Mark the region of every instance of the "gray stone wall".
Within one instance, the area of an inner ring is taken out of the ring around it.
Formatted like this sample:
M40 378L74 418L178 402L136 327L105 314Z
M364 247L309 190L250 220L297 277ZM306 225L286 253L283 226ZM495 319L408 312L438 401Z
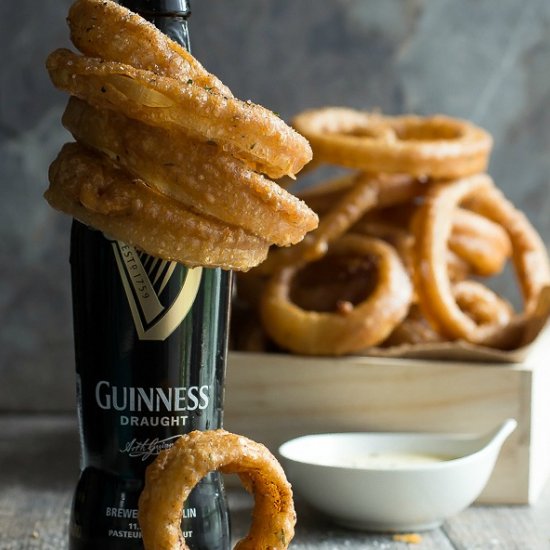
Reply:
M490 172L507 195L528 214L545 239L550 242L550 7L548 0L312 0L195 0L192 27L194 53L209 69L219 75L238 96L265 104L286 119L305 108L327 105L343 105L392 113L413 112L424 114L439 112L471 119L494 133L495 143ZM59 121L66 98L51 87L44 69L44 57L56 47L69 45L64 19L70 0L19 0L18 4L0 2L0 50L2 54L0 100L0 410L59 410L73 408L74 384L68 260L69 219L50 210L41 197L47 183L47 166L67 137Z

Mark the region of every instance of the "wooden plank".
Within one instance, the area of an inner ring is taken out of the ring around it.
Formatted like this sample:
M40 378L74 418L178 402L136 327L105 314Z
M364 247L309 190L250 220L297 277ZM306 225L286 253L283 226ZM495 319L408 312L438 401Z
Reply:
M292 550L333 550L341 548L352 550L374 549L381 550L403 550L409 546L401 542L393 541L393 534L375 534L359 531L354 531L342 528L321 517L311 508L297 498L296 503L298 514L298 520L295 537L291 545ZM252 505L252 498L242 490L233 488L230 493L230 503L234 520L233 543L240 538L245 536L249 521ZM432 531L421 533L421 544L410 546L423 550L450 550L454 548L448 539L443 529L436 529Z
M474 506L466 510L445 524L445 532L457 550L484 549L497 548L501 550L540 550L550 548L550 485L546 484L537 506L494 507L490 506Z
M530 469L529 486L529 501L534 504L550 476L550 430L549 426L550 420L550 356L549 347L540 346L531 360L537 367L533 369L533 379L531 389L531 408L529 412L531 421L531 432L529 465Z
M76 428L76 418L71 416L33 416L10 416L0 417L0 549L5 550L61 550L66 548L66 536L70 501L78 470L78 446Z
M33 490L28 487L11 487L0 492L0 547L4 550L60 550L67 547L67 529L69 514L70 496L68 492L60 493L56 491L42 490Z

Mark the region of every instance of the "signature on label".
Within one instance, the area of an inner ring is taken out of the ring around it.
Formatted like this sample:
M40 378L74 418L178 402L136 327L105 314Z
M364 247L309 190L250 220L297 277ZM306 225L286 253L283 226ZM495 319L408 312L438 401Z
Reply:
M174 440L180 438L179 434L165 439L153 438L155 439L147 439L144 441L138 441L136 438L126 443L125 447L119 449L121 453L126 453L133 458L141 458L142 461L146 461L153 456L157 456L161 451L172 446Z

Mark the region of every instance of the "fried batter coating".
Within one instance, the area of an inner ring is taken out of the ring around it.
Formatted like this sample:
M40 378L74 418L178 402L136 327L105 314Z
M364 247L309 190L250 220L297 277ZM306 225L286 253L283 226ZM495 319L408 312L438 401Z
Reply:
M190 79L184 82L118 62L80 56L66 49L58 49L49 55L46 64L52 81L56 87L82 99L97 108L111 109L142 122L170 130L183 131L195 139L215 142L220 148L246 163L256 171L264 173L273 178L296 174L311 158L312 154L308 142L272 112L258 105L222 95L207 87L200 86Z
M305 260L310 261L320 258L325 254L331 244L344 234L365 214L379 208L402 203L410 200L421 192L424 186L423 182L408 176L359 173L352 177L347 176L335 185L330 187L327 194L332 206L323 213L318 228L306 236L304 240L292 248L275 250L263 264L260 269L262 273L269 273L283 265L288 265ZM307 202L311 199L319 205L327 199L310 194L303 194ZM334 193L333 187L337 188L341 193Z
M410 115L391 117L340 107L327 107L301 113L291 121L294 127L309 140L314 151L316 162L325 162L376 173L397 173L438 178L456 178L475 174L486 169L493 139L486 131L469 122L441 115L426 117Z
M231 98L233 94L218 78L211 74L184 48L157 29L154 25L135 13L115 2L102 0L77 0L70 8L67 20L70 29L72 43L86 56L104 59L118 62L184 82L191 79L199 86L210 88Z
M240 226L246 231L276 245L285 246L301 241L304 234L317 226L317 216L301 201L265 177L247 169L243 164L221 150L215 145L190 139L185 134L148 126L110 110L95 109L81 100L71 97L63 117L63 124L78 141L103 153L134 176L139 178L161 193L172 198L197 213L207 215L234 226ZM232 208L231 203L236 200L239 204Z
M384 341L408 313L413 294L411 281L396 251L384 241L355 234L345 234L328 248L328 254L343 255L355 257L371 257L376 266L376 287L356 305L348 301L334 311L317 311L306 309L295 303L292 298L292 286L304 264L298 263L280 269L267 281L261 299L260 309L263 325L270 337L281 347L295 353L310 355L342 355L360 351ZM364 278L364 274L357 272L359 277Z
M209 265L228 269L245 270L265 259L269 246L267 242L247 233L243 230L194 213L185 207L151 189L145 182L130 177L105 157L75 144L66 144L49 169L50 185L44 196L52 207L71 215L79 220L140 249L151 255L181 262L191 267Z
M453 227L449 242L449 248L472 267L476 275L485 276L495 275L501 272L511 255L512 247L510 239L503 227L487 218L464 208L456 208L453 218Z
M422 311L439 332L450 339L463 339L472 343L498 347L507 345L507 332L502 330L502 323L498 322L481 325L461 310L453 294L451 285L441 257L444 252L452 229L453 214L461 203L468 201L468 207L503 227L506 231L512 245L512 260L524 301L524 312L519 317L526 317L534 313L541 290L550 284L550 266L546 248L539 235L524 215L513 206L495 186L490 177L483 173L472 177L448 182L434 184L427 193L426 199L417 212L414 226L415 240L415 285ZM512 319L509 325L514 324Z
M76 0L69 10L68 20L72 41L84 56L65 49L56 50L47 57L46 66L53 84L71 95L64 117L64 123L78 142L88 148L66 147L55 161L50 172L51 188L45 193L51 205L150 254L179 261L191 267L199 265L245 271L263 261L268 245L286 246L300 242L307 232L317 227L318 217L307 205L261 174L275 178L292 177L311 159L312 153L308 142L271 111L249 101L241 101L185 49L139 15L110 0ZM95 159L97 167L91 170L94 183L85 183L83 167ZM208 234L213 242L204 242Z
M236 544L235 550L285 550L293 539L296 520L292 491L281 466L266 447L247 438L222 430L204 431L194 431L178 439L172 447L163 451L147 469L144 488L139 501L139 521L146 550L189 550L181 533L180 525L185 501L198 482L210 472L218 470L227 474L238 474L247 490L253 493L255 501L251 526L248 535Z

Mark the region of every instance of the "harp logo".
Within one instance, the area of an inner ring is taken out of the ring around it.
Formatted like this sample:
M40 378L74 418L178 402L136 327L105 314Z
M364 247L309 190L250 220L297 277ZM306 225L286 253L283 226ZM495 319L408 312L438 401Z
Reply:
M198 292L202 276L202 267L189 269L177 263L159 259L137 251L134 247L115 240L112 244L116 262L138 335L140 340L165 340L181 323L190 311ZM177 292L173 290L174 285L168 285L175 277L180 283Z

